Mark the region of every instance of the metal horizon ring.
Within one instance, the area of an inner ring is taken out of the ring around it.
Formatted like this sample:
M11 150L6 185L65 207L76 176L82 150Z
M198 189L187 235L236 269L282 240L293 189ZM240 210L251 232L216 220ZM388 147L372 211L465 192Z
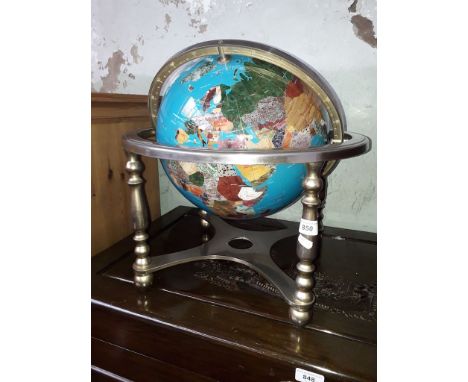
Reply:
M161 145L154 140L155 133L153 128L135 131L127 134L123 137L123 145L126 151L147 157L169 160L174 160L187 162L231 164L242 165L291 163L306 163L332 161L350 158L367 153L371 147L371 140L366 136L356 133L344 132L343 142L324 145L316 147L301 149L265 150L224 150L194 149Z

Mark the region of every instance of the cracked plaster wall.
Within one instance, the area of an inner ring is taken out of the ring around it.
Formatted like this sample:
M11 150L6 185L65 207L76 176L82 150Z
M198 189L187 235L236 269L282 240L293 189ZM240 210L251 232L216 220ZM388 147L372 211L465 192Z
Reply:
M349 130L368 135L373 141L372 151L364 156L342 161L329 179L327 205L325 211L325 225L376 232L376 49L377 45L376 0L251 0L92 0L92 38L91 91L134 94L147 94L154 75L167 58L189 45L206 40L234 38L263 42L287 51L306 61L321 73L336 91L344 106ZM160 167L161 212L164 213L179 205L191 205L174 188ZM273 216L289 220L299 220L301 213L301 203L297 203Z

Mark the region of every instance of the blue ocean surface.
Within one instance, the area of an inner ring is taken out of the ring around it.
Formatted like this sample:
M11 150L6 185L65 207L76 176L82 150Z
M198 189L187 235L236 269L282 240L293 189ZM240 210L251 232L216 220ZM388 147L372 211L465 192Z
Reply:
M162 144L172 146L180 146L176 139L176 133L179 128L186 131L185 122L189 120L191 115L187 116L182 112L185 107L185 113L196 115L197 111L202 114L212 111L216 106L212 101L207 110L203 111L202 99L211 88L222 84L230 86L241 80L240 73L245 74L244 62L253 62L249 57L233 55L227 63L218 63L218 55L206 57L190 65L180 73L164 96L159 109L156 131L157 135L157 141ZM274 173L263 183L254 187L256 191L266 190L260 201L251 207L243 207L247 211L252 208L256 213L250 216L253 218L274 213L296 201L302 193L302 182L306 174L306 167L302 164L291 164L283 163L274 166ZM198 207L211 212L199 197L179 187L174 181L168 169L166 160L161 160L162 165L169 178L176 188L190 201ZM189 134L189 138L182 146L202 148L202 143L196 133ZM245 133L251 135L253 144L260 141L251 126L247 125L244 129ZM221 131L219 140L235 139L238 133ZM318 146L324 144L323 138L317 135L311 139L311 145ZM205 72L199 79L193 79L194 75L201 67ZM246 185L253 187L248 180L238 171L237 172ZM239 214L239 218L249 218L249 216L243 217ZM218 145L214 145L215 150Z
M251 57L233 55L227 63L219 63L216 56L208 56L181 72L164 97L159 109L156 129L158 142L170 146L180 146L175 137L177 129L186 127L183 125L189 118L184 117L182 111L186 107L195 111L198 109L202 113L207 113L212 111L215 107L212 102L206 111L202 110L201 100L212 87L223 84L231 86L240 81L240 74L245 72L244 62L252 62ZM209 64L213 66L210 71L202 75L199 79L191 81L183 82L183 79L200 69L202 66ZM187 147L202 147L202 143L199 139L196 134L190 134L188 139L183 145ZM235 139L236 133L221 132L225 139L231 135ZM191 105L195 106L194 110L191 106Z

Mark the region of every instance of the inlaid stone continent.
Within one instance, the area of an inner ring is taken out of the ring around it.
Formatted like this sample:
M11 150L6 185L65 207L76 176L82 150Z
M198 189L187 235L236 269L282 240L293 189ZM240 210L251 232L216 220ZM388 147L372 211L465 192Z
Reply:
M235 55L227 57L227 61L219 60L219 56L209 56L189 62L174 73L168 78L162 91L162 100L158 113L156 128L156 140L164 145L215 150L221 149L268 150L298 149L324 145L328 140L331 124L329 116L319 97L302 82L287 71L272 64L245 56ZM233 219L256 218L274 213L295 202L302 194L302 182L307 171L304 164L252 165L241 165L194 163L164 160L162 165L169 178L175 186L187 199L200 208L224 218Z

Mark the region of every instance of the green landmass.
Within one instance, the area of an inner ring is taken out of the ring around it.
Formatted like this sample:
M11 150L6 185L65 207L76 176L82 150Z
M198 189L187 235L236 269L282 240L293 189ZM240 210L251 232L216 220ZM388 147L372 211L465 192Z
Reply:
M245 73L240 73L241 80L233 85L228 92L226 85L223 85L222 111L224 116L234 123L234 130L243 130L243 123L240 117L254 111L259 101L270 96L277 97L283 95L287 83L292 79L292 75L288 72L272 64L259 60L253 59L253 62L245 62Z
M187 134L194 134L196 129L197 125L194 121L190 119L190 120L185 121L184 124L185 125Z
M202 173L200 172L195 172L189 176L189 181L193 184L197 186L203 186L204 182L204 177Z

